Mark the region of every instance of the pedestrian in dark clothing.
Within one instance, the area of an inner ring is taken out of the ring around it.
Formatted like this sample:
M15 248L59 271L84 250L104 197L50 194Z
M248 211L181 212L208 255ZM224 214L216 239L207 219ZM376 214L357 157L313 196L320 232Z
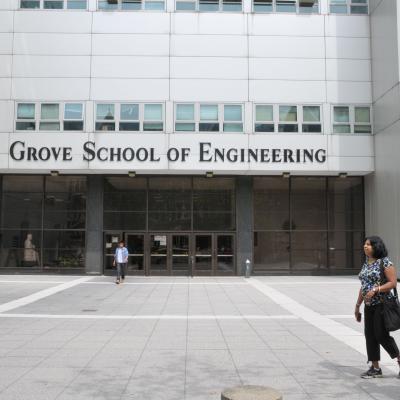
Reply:
M364 331L366 342L368 360L372 365L367 371L361 374L363 379L382 377L382 371L379 365L380 357L380 346L382 346L392 359L396 359L400 367L400 353L396 343L385 327L382 312L383 300L392 298L394 295L392 291L397 285L397 275L395 267L388 257L388 253L385 245L381 238L377 236L372 236L365 239L364 250L366 258L365 262L362 267L359 277L361 284L355 309L355 316L357 321L361 322L360 306L364 301ZM400 371L398 376L400 379Z

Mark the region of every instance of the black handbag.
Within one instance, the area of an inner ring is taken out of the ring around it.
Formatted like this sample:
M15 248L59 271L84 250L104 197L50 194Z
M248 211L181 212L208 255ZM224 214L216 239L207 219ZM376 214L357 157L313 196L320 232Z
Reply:
M390 299L384 297L383 304L383 309L382 311L384 322L385 327L388 332L395 331L400 329L400 305L398 297L397 289L395 288L393 289L395 297ZM383 282L385 279L382 263L380 264L381 270L381 281Z

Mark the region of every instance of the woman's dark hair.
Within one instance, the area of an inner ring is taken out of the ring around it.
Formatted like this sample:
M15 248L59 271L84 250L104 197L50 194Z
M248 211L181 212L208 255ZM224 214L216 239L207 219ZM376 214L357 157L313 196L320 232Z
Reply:
M373 253L373 257L377 259L381 259L388 256L388 252L384 243L382 239L378 236L371 236L365 238L364 243L368 240L370 241L372 247Z
M125 244L124 240L120 240L119 243L120 244L126 245Z

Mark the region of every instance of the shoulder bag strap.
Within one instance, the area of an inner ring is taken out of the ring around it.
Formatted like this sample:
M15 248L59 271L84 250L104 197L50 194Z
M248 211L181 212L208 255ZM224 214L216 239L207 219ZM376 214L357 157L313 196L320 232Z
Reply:
M382 259L380 259L380 266L381 278L382 283L386 278L384 274L384 269ZM396 298L398 298L398 294L396 286L393 290L394 294L395 294Z

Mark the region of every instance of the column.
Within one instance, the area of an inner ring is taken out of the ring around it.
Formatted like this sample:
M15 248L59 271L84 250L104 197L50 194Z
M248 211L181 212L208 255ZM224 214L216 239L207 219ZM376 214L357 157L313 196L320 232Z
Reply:
M237 269L238 275L245 275L245 270L246 260L249 259L253 265L253 184L252 177L248 176L238 176L236 180L236 211L237 233L236 239L237 259Z
M85 269L87 274L103 274L103 175L89 175L87 178L87 190L86 213L86 246Z

